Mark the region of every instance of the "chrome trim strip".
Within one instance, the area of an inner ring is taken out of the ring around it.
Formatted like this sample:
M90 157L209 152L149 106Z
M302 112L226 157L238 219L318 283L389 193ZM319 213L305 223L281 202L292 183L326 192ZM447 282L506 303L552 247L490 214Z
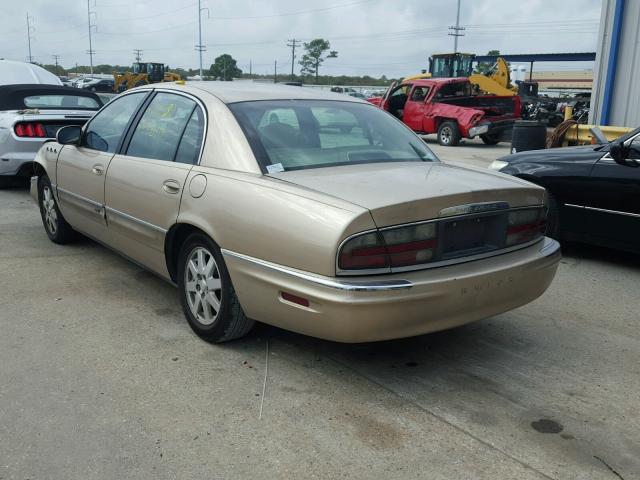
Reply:
M104 208L104 205L100 203L93 200L87 198L83 196L54 185L52 183L52 188L57 189L58 192L61 192L65 194L85 202L93 206L94 207L99 207L100 209Z
M166 234L168 230L148 222L120 211L107 206L105 209L108 213L114 214L149 228L153 229L162 233Z
M283 266L242 254L228 250L222 248L222 252L224 256L232 257L260 267L264 269L274 271L306 281L327 287L345 291L369 292L410 289L414 284L407 280L382 280L360 281L339 281L329 277L321 276Z
M573 204L564 204L565 206L570 207L606 213L628 216L636 218L640 218L640 214L633 213L607 209L605 209Z
M546 257L554 254L560 250L560 243L552 238L546 237L543 245L539 252Z

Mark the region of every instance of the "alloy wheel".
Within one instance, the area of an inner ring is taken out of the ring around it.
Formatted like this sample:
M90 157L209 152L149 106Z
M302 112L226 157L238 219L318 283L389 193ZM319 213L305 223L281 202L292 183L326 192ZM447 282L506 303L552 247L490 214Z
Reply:
M188 257L184 275L187 303L194 318L203 325L210 325L214 323L220 314L222 301L222 282L218 266L212 253L204 247L196 247L191 252Z
M452 132L450 127L443 127L441 131L440 138L442 143L445 144L449 144L451 140L452 134Z
M55 206L55 201L53 197L52 192L49 186L44 186L42 193L42 205L45 223L46 226L49 232L52 236L56 235L58 228L58 217L57 212Z

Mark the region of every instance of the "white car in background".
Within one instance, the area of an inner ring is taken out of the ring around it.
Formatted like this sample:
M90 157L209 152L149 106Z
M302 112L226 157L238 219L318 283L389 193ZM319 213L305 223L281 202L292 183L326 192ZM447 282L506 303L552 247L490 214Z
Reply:
M55 138L58 128L71 125L83 125L105 104L95 93L71 87L41 84L0 85L0 187L28 180L33 171L33 161L40 147L45 141Z
M0 60L0 85L35 84L55 85L59 86L63 85L61 80L54 74L39 66L31 63L6 60Z

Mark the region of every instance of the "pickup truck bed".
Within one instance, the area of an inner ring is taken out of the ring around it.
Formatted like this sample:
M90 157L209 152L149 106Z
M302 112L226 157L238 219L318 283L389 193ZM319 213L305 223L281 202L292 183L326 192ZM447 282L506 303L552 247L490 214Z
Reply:
M438 133L438 141L445 146L453 146L458 144L461 138L473 138L479 134L485 143L494 144L504 140L509 140L514 120L520 118L520 100L518 96L473 95L471 85L466 78L453 78L447 79L424 79L409 81L399 85L392 85L383 98L369 100L400 119L416 132L421 134Z

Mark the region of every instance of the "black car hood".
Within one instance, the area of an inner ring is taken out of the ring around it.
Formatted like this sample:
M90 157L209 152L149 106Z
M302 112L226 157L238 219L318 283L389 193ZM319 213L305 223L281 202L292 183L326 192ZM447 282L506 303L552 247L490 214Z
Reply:
M526 151L516 153L499 158L498 160L510 163L550 161L551 162L565 161L568 162L581 162L585 160L593 158L598 159L608 151L610 145L606 144L604 145L589 145L568 147Z

